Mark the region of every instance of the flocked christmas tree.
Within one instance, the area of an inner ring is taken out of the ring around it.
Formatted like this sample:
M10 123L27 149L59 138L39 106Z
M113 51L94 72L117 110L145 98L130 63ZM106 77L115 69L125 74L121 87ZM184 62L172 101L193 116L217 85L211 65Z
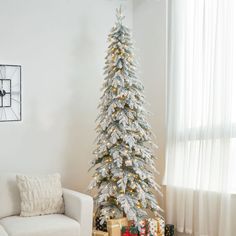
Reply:
M133 46L130 30L123 23L124 16L119 8L117 11L117 21L109 35L109 46L106 58L105 75L105 80L103 86L103 94L99 105L100 113L97 120L98 122L97 131L98 135L97 140L97 147L95 151L95 157L92 163L92 167L95 167L95 173L89 187L91 189L96 188L97 190L95 201L99 217L103 220L125 216L130 220L137 222L147 216L146 210L150 209L155 215L159 215L161 210L152 191L155 190L161 194L159 185L155 182L153 173L157 171L155 167L155 158L152 153L151 129L146 119L147 112L144 107L143 85L136 75L136 64L134 59Z

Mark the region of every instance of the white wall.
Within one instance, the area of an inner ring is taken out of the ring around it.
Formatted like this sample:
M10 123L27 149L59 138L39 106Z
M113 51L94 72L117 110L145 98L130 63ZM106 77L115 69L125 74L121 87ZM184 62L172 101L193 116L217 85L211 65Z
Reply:
M140 64L140 75L144 83L146 94L146 98L150 105L149 110L153 113L150 117L150 124L152 125L153 131L157 138L156 139L159 149L156 154L160 158L157 163L160 174L157 178L158 183L162 183L164 173L165 151L165 118L166 74L165 66L166 68L166 0L134 0L134 13L133 17L134 33L134 37L136 41L137 53L136 53L139 58ZM164 198L158 200L164 209ZM164 187L163 192L164 194Z
M64 185L84 192L91 176L86 172L89 166L88 162L92 159L93 143L96 135L94 130L96 117L98 113L97 107L100 95L100 89L103 78L103 69L107 35L115 19L115 9L121 3L125 6L126 22L130 27L133 27L137 50L136 54L140 59L140 65L141 75L145 88L147 99L150 103L149 109L153 114L150 119L153 130L157 137L157 142L160 148L157 153L160 158L158 163L161 174L158 181L161 181L164 169L164 156L165 134L164 130L165 94L165 0L129 0L123 1L113 0L15 0L8 1L0 0L0 20L1 24L0 45L0 64L22 64L23 100L23 122L0 123L0 171L40 172L52 172L57 171L62 173Z
M13 0L9 1L0 0L0 64L22 64L23 100L23 122L0 123L0 171L40 172L62 172L63 181L66 186L85 191L90 177L87 172L92 155L93 148L95 121L97 114L97 108L103 76L103 70L107 35L114 21L115 9L119 4L119 0ZM123 2L126 9L127 21L128 25L132 27L132 0Z

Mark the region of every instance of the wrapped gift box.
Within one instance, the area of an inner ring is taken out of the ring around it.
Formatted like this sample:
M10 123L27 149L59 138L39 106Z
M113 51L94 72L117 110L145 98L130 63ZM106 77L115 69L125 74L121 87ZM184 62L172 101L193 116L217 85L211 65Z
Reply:
M170 224L167 224L165 227L165 236L174 236L174 225Z
M108 233L106 232L95 230L93 230L93 232L92 236L108 236Z
M150 218L147 220L148 224L148 228L147 232L148 230L147 236L157 236L158 228L158 221L155 219Z
M109 236L120 236L121 234L121 230L123 226L128 226L128 219L126 218L121 218L119 219L111 219L107 221L107 230L109 234Z
M139 223L139 235L142 236L146 236L147 234L147 221L145 220L141 220Z
M99 217L96 217L95 220L95 226L96 230L105 231L106 233L107 229L107 222L105 222L101 223L101 221Z
M147 229L148 233L147 236L165 236L165 223L164 219L160 218L157 218L153 219L151 218L147 220L148 224L148 231Z

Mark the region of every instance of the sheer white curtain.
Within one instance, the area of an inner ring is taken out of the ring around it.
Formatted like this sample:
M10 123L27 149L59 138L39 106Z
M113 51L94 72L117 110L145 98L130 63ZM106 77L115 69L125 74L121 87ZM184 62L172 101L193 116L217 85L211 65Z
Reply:
M178 232L199 236L235 236L236 232L232 230L235 225L234 221L236 217L236 194L236 0L169 0L169 55L167 111L167 123L168 129L166 159L167 157L165 182L167 189L167 222L175 224Z

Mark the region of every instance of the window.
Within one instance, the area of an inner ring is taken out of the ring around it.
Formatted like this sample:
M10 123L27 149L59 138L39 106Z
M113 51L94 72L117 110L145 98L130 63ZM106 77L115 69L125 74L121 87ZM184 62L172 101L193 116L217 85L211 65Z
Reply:
M168 112L167 117L168 129L167 152L166 184L181 187L199 190L236 193L236 71L236 5L235 1L229 0L225 1L203 0L196 1L172 0L170 6L169 60L168 97Z

